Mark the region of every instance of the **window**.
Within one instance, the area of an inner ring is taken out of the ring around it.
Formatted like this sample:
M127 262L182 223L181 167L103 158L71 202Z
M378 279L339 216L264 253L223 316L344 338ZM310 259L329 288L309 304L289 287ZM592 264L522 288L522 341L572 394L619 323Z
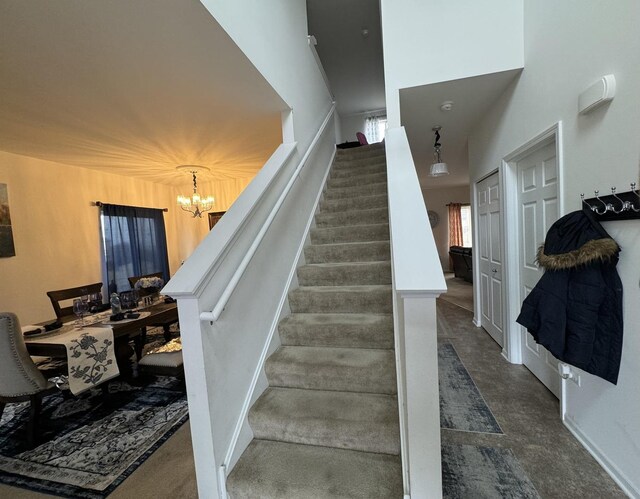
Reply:
M461 218L462 226L463 246L468 247L472 247L472 226L471 209L469 205L461 206Z
M385 137L387 126L387 116L374 116L366 119L365 135L369 143L381 142Z
M169 278L168 258L163 214L163 210L103 204L101 215L104 267L104 280L109 293L125 291L130 289L128 278L135 276L161 272L165 281Z

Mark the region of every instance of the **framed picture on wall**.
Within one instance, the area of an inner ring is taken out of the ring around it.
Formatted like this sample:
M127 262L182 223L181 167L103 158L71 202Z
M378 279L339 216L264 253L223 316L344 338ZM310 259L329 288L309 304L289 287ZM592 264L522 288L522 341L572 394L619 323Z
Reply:
M15 251L12 228L9 206L7 184L0 184L0 257L11 257L16 255Z
M222 217L226 212L222 211L223 212L212 212L208 214L209 227L210 231Z

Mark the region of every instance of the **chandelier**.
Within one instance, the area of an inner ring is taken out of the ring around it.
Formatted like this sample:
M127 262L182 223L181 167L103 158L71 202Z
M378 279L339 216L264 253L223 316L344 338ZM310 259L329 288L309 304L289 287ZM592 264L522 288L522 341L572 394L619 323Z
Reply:
M209 171L207 167L192 165L183 165L175 168L180 171L187 171L192 174L193 182L193 193L189 196L183 196L179 195L177 198L177 203L181 208L181 209L190 213L195 217L202 217L202 213L206 212L212 209L214 204L214 197L210 196L202 197L197 193L197 179L196 174L200 171Z

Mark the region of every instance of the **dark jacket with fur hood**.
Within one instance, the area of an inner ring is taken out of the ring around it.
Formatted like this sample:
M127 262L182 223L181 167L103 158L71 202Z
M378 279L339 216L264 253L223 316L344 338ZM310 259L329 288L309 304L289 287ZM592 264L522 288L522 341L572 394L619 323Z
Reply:
M621 356L623 329L622 306L622 284L616 269L620 248L589 211L576 211L565 216L554 223L548 232L544 245L539 248L537 262L546 271L538 283L525 300L517 322L524 326L539 344L543 345L558 359L616 384L618 376Z

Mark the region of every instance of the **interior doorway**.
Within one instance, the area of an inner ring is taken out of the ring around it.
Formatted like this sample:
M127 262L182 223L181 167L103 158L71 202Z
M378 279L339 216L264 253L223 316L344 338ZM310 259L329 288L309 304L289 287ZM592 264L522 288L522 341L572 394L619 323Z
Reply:
M507 314L508 334L511 343L508 354L510 361L524 364L556 397L561 398L561 381L558 370L558 361L521 326L515 322L523 301L539 280L544 271L536 265L537 249L543 244L548 229L563 213L561 202L561 159L559 145L560 124L557 124L524 145L506 158L504 163L505 193L512 193L505 197L505 209L517 215L509 218L505 226L505 239L510 270L507 281L510 301Z
M503 324L503 280L502 221L500 178L498 172L496 172L476 184L475 193L475 205L478 240L476 251L478 255L476 259L479 268L478 272L479 280L478 284L480 324L501 347L505 346Z

